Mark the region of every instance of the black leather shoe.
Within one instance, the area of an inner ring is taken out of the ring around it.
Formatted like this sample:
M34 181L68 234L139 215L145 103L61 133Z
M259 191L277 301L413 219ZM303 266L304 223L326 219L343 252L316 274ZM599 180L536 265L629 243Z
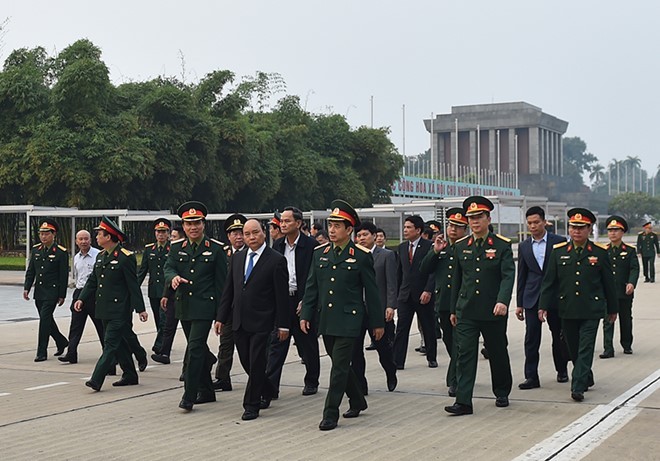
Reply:
M259 409L265 409L269 408L271 403L271 399L268 399L262 398L260 401Z
M395 390L397 386L398 382L398 380L396 374L391 375L393 376L388 376L387 379L387 388L389 392L391 392Z
M178 407L186 411L191 411L193 408L193 402L189 401L185 399L181 399L180 403L179 403Z
M571 394L571 398L575 401L580 402L584 400L584 396L583 393L577 392L572 392Z
M146 356L144 361L138 361L138 368L140 372L144 372L148 365L148 362L146 358Z
M416 351L420 353L421 354L426 354L427 351L425 346L420 346L422 347L416 348Z
M437 361L433 360L429 360L431 361L428 361L428 367L431 368L437 368L438 366L438 365Z
M367 406L365 405L363 408L359 409L355 409L351 408L341 415L345 418L355 418L359 416L361 411L366 410Z
M451 397L455 397L456 395L456 387L454 386L450 386L448 389L448 395Z
M48 360L46 356L36 356L34 360L34 362L40 362Z
M322 431L326 431L335 429L337 426L337 422L333 420L327 419L323 419L320 423L318 428Z
M629 355L633 354L633 350L629 348L630 349L624 349L623 353L627 355Z
M179 381L182 382L186 381L185 380L185 376L183 372L182 372L179 377ZM215 390L215 387L214 388Z
M198 392L198 393L194 402L196 404L201 404L205 403L214 402L216 401L216 397L214 392L207 391L205 392Z
M561 373L557 373L557 379L556 377L557 382L562 383L568 382L569 379L568 376L567 372L559 372Z
M232 386L230 382L215 380L212 384L214 390L219 391L232 391Z
M316 394L318 392L318 388L316 387L309 386L305 385L303 390L302 393L302 395L307 396Z
M593 387L595 384L593 377L593 376L589 378L589 382L587 384L587 388Z
M457 416L473 414L473 409L471 406L463 404L456 403L452 405L444 407L444 410L449 413Z
M73 364L77 363L77 356L67 354L59 357L58 356L58 360L61 362L67 362Z
M100 385L90 380L89 380L85 382L85 384L88 388L89 387L95 391L100 391L101 387Z
M138 380L127 379L122 377L117 381L112 383L112 386L116 387L129 386L134 385L138 385Z
M151 359L156 362L163 364L170 364L171 362L169 356L160 354L151 354Z
M259 415L258 411L249 410L245 410L241 417L241 419L245 421L252 420L256 419Z
M509 401L508 397L496 397L496 407L501 407L499 408L508 407L509 405Z
M68 340L62 347L58 346L56 352L52 355L57 356L61 356L64 352L66 348L67 348L69 343L68 344Z
M599 358L604 359L610 358L614 357L614 352L604 352L599 355Z
M539 380L529 379L529 378L524 381L518 385L519 389L524 390L532 389L541 387L540 386L540 384Z
M488 351L485 347L481 349L481 353L484 358L485 359L489 360L489 355Z
M368 351L375 350L376 350L376 346L373 342L371 343L367 346L366 345L365 350L370 350Z

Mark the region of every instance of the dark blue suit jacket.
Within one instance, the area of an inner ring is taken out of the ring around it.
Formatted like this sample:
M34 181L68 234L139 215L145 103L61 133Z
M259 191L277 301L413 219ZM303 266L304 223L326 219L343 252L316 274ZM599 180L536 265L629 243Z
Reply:
M518 250L517 298L517 306L529 309L537 307L541 289L542 280L554 245L566 241L564 237L548 232L544 263L544 267L540 268L532 251L532 238L530 237L520 243Z

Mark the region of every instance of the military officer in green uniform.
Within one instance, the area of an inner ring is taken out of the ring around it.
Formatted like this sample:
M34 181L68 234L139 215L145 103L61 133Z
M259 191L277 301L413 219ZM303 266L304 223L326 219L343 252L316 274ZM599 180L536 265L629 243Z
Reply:
M113 220L103 216L98 227L93 228L97 231L96 242L103 250L97 256L93 270L73 308L80 313L84 304L95 298L96 306L96 317L103 321L104 331L104 341L103 352L90 378L85 385L96 391L100 391L106 375L114 369L117 362L122 370L122 377L112 385L115 386L138 385L138 376L130 352L129 338L132 333L132 314L133 310L139 314L140 320L144 322L148 319L142 295L137 280L137 261L134 253L121 246L127 237Z
M361 333L363 322L368 325L377 341L383 336L385 315L376 283L372 256L369 250L354 243L351 238L355 226L360 224L359 217L351 205L342 200L334 200L331 205L332 211L328 219L329 242L315 249L305 291L300 318L300 329L307 334L316 310L319 321L319 332L323 337L325 348L332 361L329 386L319 430L334 430L339 418L339 408L344 393L348 395L350 408L342 415L346 418L355 418L368 406L355 375L350 366L355 338Z
M545 321L547 309L558 306L563 332L573 366L571 385L571 398L576 401L583 401L585 391L594 384L592 366L596 336L600 320L607 315L610 322L615 322L618 310L618 303L614 277L606 248L589 240L588 236L596 219L592 212L583 208L574 208L568 211L568 220L570 241L554 245L542 284L538 310L539 320Z
M175 308L176 318L180 320L188 343L186 353L187 366L184 372L184 393L178 407L188 412L193 409L193 405L217 401L211 379L211 370L215 357L209 350L207 342L212 323L216 316L227 273L227 259L223 243L206 237L204 233L207 208L201 202L191 201L181 205L176 213L182 218L186 238L171 243L170 250L165 267L165 283L175 291Z
M637 248L642 257L643 273L645 278L644 282L655 283L655 272L654 261L657 253L660 253L660 247L657 234L652 231L652 222L648 222L643 225L644 230L638 234L637 243Z
M424 274L435 273L435 306L436 312L442 332L441 336L450 357L449 366L447 370L446 381L449 396L456 397L456 356L453 326L450 319L450 311L452 280L452 276L455 264L455 243L466 235L467 231L468 221L463 209L457 207L446 209L446 216L447 221L446 230L446 240L444 235L440 234L435 237L433 250L427 253L420 266L420 272Z
M55 239L59 227L56 221L49 219L44 219L39 228L40 243L33 246L25 278L23 298L29 302L29 293L33 283L35 286L34 297L39 316L39 323L37 353L34 361L39 362L47 360L47 349L50 335L58 346L54 356L61 356L68 344L67 339L59 330L53 316L56 306L61 306L65 301L68 278L68 254L66 248L56 244Z
M138 284L142 284L147 275L149 275L148 288L148 294L149 300L157 330L157 334L152 349L154 353L159 354L162 346L163 334L166 321L166 314L161 308L160 303L163 296L165 283L164 272L164 267L169 249L169 239L171 226L171 222L165 218L159 218L154 221L154 230L156 242L145 245L142 261L138 273Z
M624 233L628 231L628 225L625 219L619 216L610 216L606 222L608 237L610 241L607 247L608 256L611 264L615 280L619 309L618 317L620 329L620 343L623 348L624 354L632 354L632 306L634 293L639 275L639 265L635 247L625 244L622 240ZM614 333L614 325L606 317L603 322L603 336L604 352L598 356L602 359L614 357L613 337Z
M510 241L489 231L490 213L494 204L483 196L474 196L466 199L463 204L464 212L467 216L472 235L456 242L454 248L456 264L452 276L452 292L450 308L451 320L455 327L457 373L456 401L453 405L445 407L445 411L454 415L473 414L472 398L476 375L480 333L488 348L492 387L497 407L505 407L509 405L508 397L512 386L512 377L509 357L507 349L508 342L506 333L509 303L511 299L515 276L515 268Z

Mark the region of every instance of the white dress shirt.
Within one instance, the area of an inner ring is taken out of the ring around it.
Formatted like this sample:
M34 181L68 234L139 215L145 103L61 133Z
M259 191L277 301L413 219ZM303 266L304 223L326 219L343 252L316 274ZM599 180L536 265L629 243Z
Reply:
M94 265L96 258L101 251L91 246L88 253L84 255L80 251L74 255L72 273L76 289L82 289L93 271Z
M285 246L284 251L284 255L287 261L287 266L289 277L288 285L289 287L289 293L292 294L297 291L297 281L295 259L295 250L300 238L300 233L298 235L293 244L294 245L290 245L287 238L284 239Z

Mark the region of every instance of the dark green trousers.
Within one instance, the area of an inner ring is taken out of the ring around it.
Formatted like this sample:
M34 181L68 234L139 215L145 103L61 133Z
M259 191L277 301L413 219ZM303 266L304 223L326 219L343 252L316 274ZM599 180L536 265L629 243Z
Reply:
M57 300L35 300L35 304L38 311L39 317L38 339L37 352L38 357L47 357L47 349L49 341L49 337L52 336L56 344L59 349L64 349L68 344L66 337L60 332L53 316L54 312L56 308Z
M358 382L358 378L350 367L355 339L354 337L343 337L323 335L323 339L326 350L331 359L332 363L329 387L326 398L323 413L323 419L329 419L336 422L339 418L339 409L344 393L348 396L350 409L362 409L366 408L367 403Z
M496 397L508 397L512 387L512 377L509 357L507 348L508 342L506 334L507 321L505 317L501 320L485 321L466 319L459 319L454 331L454 338L456 345L456 374L457 380L456 403L472 406L473 391L476 378L480 333L484 338L484 343L488 347L491 376L492 391Z
M147 354L145 350L141 345L137 336L133 329L132 314L128 324L129 330L127 336L127 340L131 354L133 354L138 361L139 362L147 362Z
M233 328L233 321L230 315L229 319L222 327L219 338L219 346L217 358L218 360L215 372L215 378L224 383L231 384L230 374L233 363L235 344Z
M562 328L571 360L573 364L571 387L571 392L584 393L593 381L592 365L596 338L599 325L601 319L562 319Z
M619 313L617 319L619 323L620 335L620 344L624 350L632 348L633 337L632 330L632 298L619 298ZM610 323L606 316L603 320L603 335L604 353L614 353L613 341L614 331L614 324Z
M159 353L162 347L163 339L163 334L166 322L166 312L161 309L160 304L160 298L154 298L150 297L149 300L153 315L153 317L157 330L157 334L152 348L152 352Z
M119 363L122 370L122 378L133 381L137 381L138 377L129 347L128 339L131 332L130 322L125 319L114 319L112 320L103 320L104 330L104 341L103 352L96 365L91 377L91 381L101 386L108 372L114 369L116 363Z
M211 374L211 370L213 363L212 358L214 358L209 349L207 343L212 321L210 320L181 320L182 327L187 340L187 345L185 361L187 365L184 372L184 392L183 399L192 402L196 400L198 392L214 392L212 385Z
M449 387L456 386L456 346L454 338L454 328L450 321L450 311L439 311L437 314L442 332L441 337L449 356L449 364L446 377L446 385Z

